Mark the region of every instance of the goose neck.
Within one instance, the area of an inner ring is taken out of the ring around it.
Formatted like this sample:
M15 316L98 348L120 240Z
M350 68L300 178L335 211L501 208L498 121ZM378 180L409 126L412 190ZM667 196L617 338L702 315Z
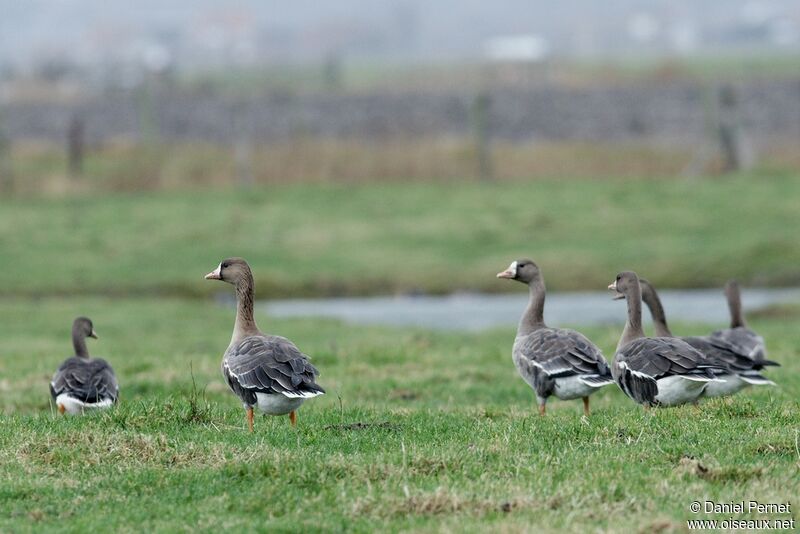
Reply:
M253 305L254 307L254 281L251 273L247 272L240 278L236 284L237 306L236 318L232 338L232 343L251 335L261 334L254 318Z
M738 286L734 285L729 285L726 289L729 309L731 317L731 328L744 327L746 324L742 312L740 292Z
M638 284L626 294L626 298L628 315L627 320L617 347L617 351L632 341L636 339L644 337L641 321L641 292Z
M89 358L89 354L86 342L86 337L83 333L73 329L72 335L72 339L75 355L82 358Z
M657 294L654 289L650 289L643 293L642 296L644 301L650 310L656 335L658 337L674 337L668 326L664 310L660 298Z
M546 291L544 282L540 277L529 283L529 300L528 305L520 321L518 328L518 336L523 336L546 326L543 319L543 311Z

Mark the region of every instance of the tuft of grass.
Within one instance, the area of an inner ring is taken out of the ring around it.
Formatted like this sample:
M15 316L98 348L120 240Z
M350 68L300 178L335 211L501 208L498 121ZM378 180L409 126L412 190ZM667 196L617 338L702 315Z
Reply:
M258 417L255 434L248 434L243 409L224 384L218 368L233 323L232 310L209 301L156 298L47 298L32 300L15 298L0 300L0 335L4 349L0 362L0 479L0 532L27 532L119 530L180 531L188 525L200 530L423 531L622 531L685 530L687 518L727 518L691 514L691 501L737 502L746 496L764 502L791 502L800 492L798 438L800 434L800 335L792 319L755 319L752 326L766 337L771 357L783 365L767 372L779 387L750 388L734 398L709 400L701 405L643 411L613 386L592 396L592 416L583 418L581 402L550 401L547 418L538 417L533 392L517 375L509 356L515 332L503 329L476 334L346 326L334 321L258 319L266 331L287 336L312 357L329 394L303 404L296 429L284 418ZM61 417L49 408L47 383L53 370L70 353L69 332L72 317L79 313L92 317L101 339L89 341L91 354L104 357L115 367L121 384L122 400L115 409L85 417ZM615 326L581 329L610 357L620 330ZM677 325L676 333L702 333L696 325Z

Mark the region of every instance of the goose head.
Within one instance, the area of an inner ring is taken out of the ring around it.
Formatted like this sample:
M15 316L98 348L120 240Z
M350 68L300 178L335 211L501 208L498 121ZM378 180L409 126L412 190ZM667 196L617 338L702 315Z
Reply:
M521 259L511 263L507 269L497 274L497 278L502 278L515 280L527 284L529 284L541 278L541 274L539 268L536 263L528 259Z
M641 292L638 275L631 271L624 271L617 275L614 282L608 286L608 289L615 292L611 299L615 300L620 300L628 297L635 288L639 288Z
M251 271L247 262L241 258L234 257L222 260L215 270L205 275L205 279L210 280L220 280L237 286L240 282L252 277Z
M78 317L74 320L72 328L73 336L82 337L90 337L95 339L99 338L93 328L93 324L91 320L87 317L80 316L82 317Z

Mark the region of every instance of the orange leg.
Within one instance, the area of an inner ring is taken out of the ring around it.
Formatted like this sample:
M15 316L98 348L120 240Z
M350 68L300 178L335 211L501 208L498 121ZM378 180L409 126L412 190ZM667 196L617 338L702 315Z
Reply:
M545 416L546 410L545 404L540 404L539 407L539 415L541 416Z
M584 415L588 417L590 415L589 402L589 397L587 396L588 397L583 397L584 413Z
M297 417L295 411L291 411L289 414L289 416L291 423L292 426L296 426Z
M58 410L60 414L64 414L66 410L63 404L58 404Z
M249 430L252 434L254 431L254 412L252 407L248 407L247 410L247 417L249 428Z

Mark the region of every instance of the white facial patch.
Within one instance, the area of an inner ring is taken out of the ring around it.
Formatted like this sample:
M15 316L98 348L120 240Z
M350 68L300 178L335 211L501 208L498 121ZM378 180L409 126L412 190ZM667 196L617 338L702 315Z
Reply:
M517 261L513 261L510 265L508 269L512 274L513 272L513 276L516 277L517 273L518 263Z

